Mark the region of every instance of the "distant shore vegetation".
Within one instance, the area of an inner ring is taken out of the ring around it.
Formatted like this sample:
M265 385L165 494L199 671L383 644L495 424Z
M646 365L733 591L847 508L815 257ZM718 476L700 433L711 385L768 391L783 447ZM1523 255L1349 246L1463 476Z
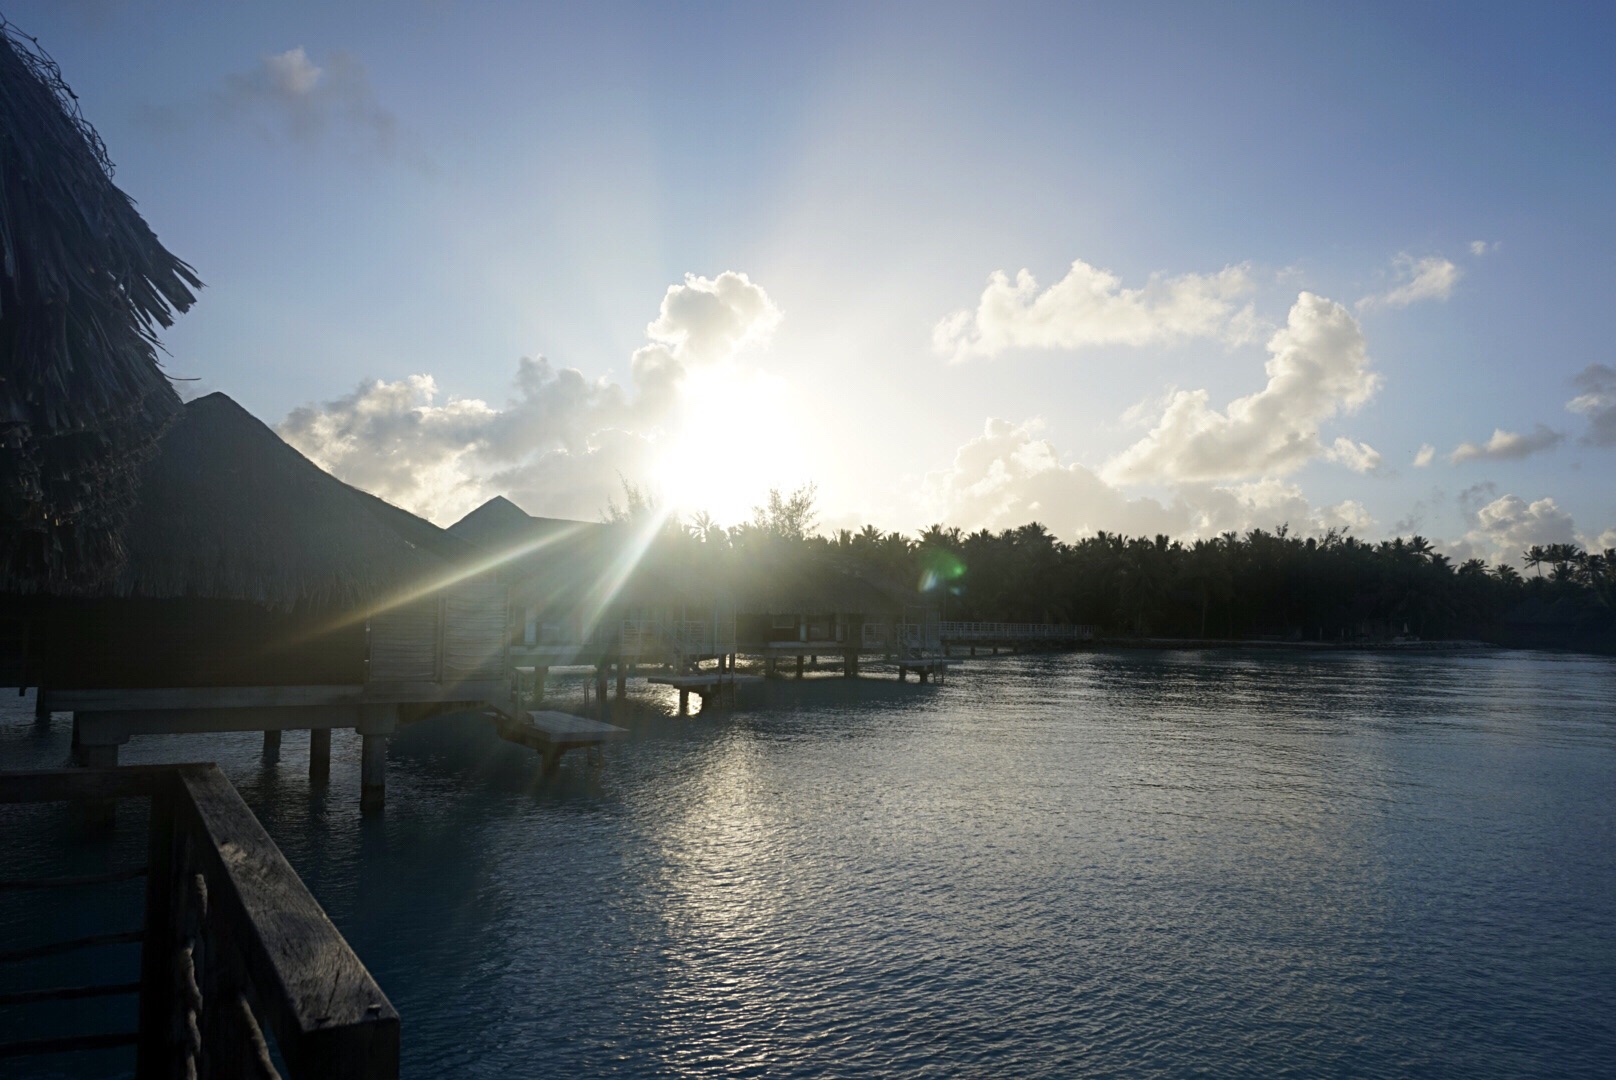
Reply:
M1104 531L1067 543L1036 522L997 532L932 525L914 537L867 526L824 534L815 531L814 488L810 484L787 495L775 490L747 523L725 529L704 514L664 525L663 539L710 560L741 558L766 546L773 559L827 560L852 573L910 587L951 621L1087 623L1104 637L1343 642L1460 639L1529 647L1564 647L1616 653L1616 550L1591 552L1567 543L1531 547L1520 553L1520 567L1473 558L1456 563L1419 535L1369 543L1337 530L1305 537L1283 526L1184 542L1164 536L1132 537ZM628 521L655 512L654 500L627 484L626 506L608 505L607 521Z

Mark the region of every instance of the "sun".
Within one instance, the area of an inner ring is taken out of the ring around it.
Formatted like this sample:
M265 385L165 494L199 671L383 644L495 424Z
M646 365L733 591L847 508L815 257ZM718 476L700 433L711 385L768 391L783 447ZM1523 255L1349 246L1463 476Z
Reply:
M685 517L703 510L723 525L735 525L751 518L751 508L764 502L771 487L789 490L811 478L804 450L804 428L789 385L775 375L726 365L692 370L682 382L674 419L656 448L655 485L661 499L676 514Z

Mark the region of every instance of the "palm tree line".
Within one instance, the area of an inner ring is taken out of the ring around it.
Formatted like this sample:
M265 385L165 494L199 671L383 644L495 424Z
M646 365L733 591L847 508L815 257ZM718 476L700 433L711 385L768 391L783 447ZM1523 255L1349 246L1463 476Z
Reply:
M1368 543L1334 528L1320 536L1303 536L1283 526L1188 541L1102 532L1066 543L1037 521L998 532L932 525L913 537L871 525L824 534L815 531L814 488L811 484L785 495L775 489L749 522L725 529L706 514L665 526L662 542L685 558L712 566L766 552L773 559L823 560L862 577L894 583L940 606L949 620L1091 624L1105 636L1343 641L1407 637L1506 640L1512 620L1528 617L1599 636L1616 635L1616 549L1592 553L1574 544L1533 545L1520 555L1527 575L1506 562L1493 566L1476 557L1456 563L1420 535ZM652 501L625 484L638 513L651 510Z

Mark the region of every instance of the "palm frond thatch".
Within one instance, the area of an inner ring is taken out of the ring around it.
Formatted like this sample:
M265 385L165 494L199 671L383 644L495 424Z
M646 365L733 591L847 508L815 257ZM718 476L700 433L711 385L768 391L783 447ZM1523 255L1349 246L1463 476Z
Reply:
M128 558L111 591L122 596L245 600L283 609L305 604L331 608L354 608L442 578L452 555L466 555L467 547L435 526L346 485L319 468L227 396L217 393L192 401L162 439L158 456L143 470L139 499L126 528Z
M179 398L157 364L157 329L171 325L174 312L189 309L201 284L190 267L166 250L110 176L111 168L99 139L82 117L54 62L0 17L0 590L31 592L107 581L123 559L120 533L134 498L139 469L152 455L158 437L180 408Z

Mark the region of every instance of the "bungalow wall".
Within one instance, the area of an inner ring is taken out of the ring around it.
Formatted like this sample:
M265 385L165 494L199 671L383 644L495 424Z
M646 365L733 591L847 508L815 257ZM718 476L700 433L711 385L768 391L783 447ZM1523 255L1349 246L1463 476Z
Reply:
M428 683L446 684L504 678L506 610L503 586L472 581L412 604L376 614L368 622L351 611L309 606L286 611L240 601L116 599L53 602L45 606L40 683L56 689L80 689Z
M363 621L336 627L331 611L310 608L279 611L243 601L196 600L101 599L56 601L45 607L40 682L48 687L85 689L278 685L340 685L364 682L367 635Z

